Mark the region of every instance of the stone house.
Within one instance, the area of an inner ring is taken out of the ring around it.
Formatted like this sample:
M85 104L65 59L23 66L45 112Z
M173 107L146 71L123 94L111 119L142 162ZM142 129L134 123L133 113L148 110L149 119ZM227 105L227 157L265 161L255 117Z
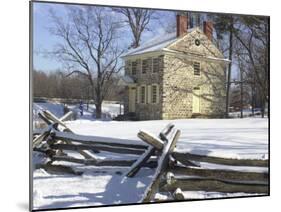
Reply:
M129 50L122 58L125 63L125 75L122 81L126 88L126 93L124 103L124 114L134 114L140 120L169 119L178 119L196 117L223 117L225 110L226 79L225 70L229 61L225 59L223 55L212 41L213 29L213 24L210 22L204 22L202 31L199 27L187 29L188 23L188 18L183 15L177 15L177 31L173 33L162 35L144 43L137 48Z

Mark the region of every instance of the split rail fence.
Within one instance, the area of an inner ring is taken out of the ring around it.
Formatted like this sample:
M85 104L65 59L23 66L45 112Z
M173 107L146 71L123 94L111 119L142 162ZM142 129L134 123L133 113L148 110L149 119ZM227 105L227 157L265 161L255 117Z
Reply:
M245 192L251 194L262 194L267 195L269 191L269 178L268 171L260 172L246 171L237 171L225 169L209 169L200 167L201 162L231 166L264 167L268 167L268 160L242 160L213 157L197 155L186 152L178 152L175 148L180 136L181 131L172 124L168 124L158 135L152 135L148 132L142 131L138 132L138 136L143 142L143 144L137 144L133 141L108 137L77 135L63 122L71 115L71 111L60 118L57 117L49 111L45 110L38 113L39 117L49 126L41 131L35 131L33 135L33 150L43 153L51 160L44 164L38 164L35 168L42 168L48 171L56 171L79 175L84 174L74 170L70 166L54 165L53 161L64 161L94 166L124 166L129 167L127 172L123 177L135 177L142 167L147 167L155 169L154 175L150 183L145 191L141 202L149 202L158 201L156 193L161 192L168 194L172 200L180 200L187 199L184 194L184 191L211 191L227 193ZM121 154L132 154L139 155L139 158L135 160L127 159L120 160L106 159L98 159L97 155L103 151ZM82 157L76 158L67 154L67 150L75 151L82 155Z

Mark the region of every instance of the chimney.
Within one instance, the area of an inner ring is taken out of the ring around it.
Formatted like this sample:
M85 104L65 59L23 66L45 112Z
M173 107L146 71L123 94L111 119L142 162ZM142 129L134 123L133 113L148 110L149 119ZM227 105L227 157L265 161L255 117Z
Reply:
M188 25L188 17L186 15L182 14L178 14L176 17L177 23L177 37L181 37L187 33Z
M203 24L203 31L208 38L208 39L212 41L213 37L213 23L210 21L204 21Z

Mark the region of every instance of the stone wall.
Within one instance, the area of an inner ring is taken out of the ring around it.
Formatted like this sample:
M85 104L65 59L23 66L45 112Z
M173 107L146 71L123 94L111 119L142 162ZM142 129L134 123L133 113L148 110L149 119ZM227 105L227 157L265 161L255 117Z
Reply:
M159 84L159 104L148 104L136 103L136 115L140 120L163 119L177 119L194 117L198 115L205 117L221 117L224 115L225 107L225 71L226 63L214 58L224 59L222 54L200 29L196 29L168 47L171 51L167 52L164 56L160 56L162 67L158 73L152 73L151 66L149 70L146 74L142 74L141 60L146 59L145 55L140 55L136 58L138 62L137 67L137 74L132 76L130 70L126 70L126 74L130 75L136 82L136 86L148 85L155 84ZM195 87L200 87L200 114L194 114L192 109L193 105L193 96ZM194 75L193 62L199 62L201 66L200 76ZM128 101L125 105L125 113L127 109Z
M157 56L159 59L159 64L160 68L158 73L153 73L152 70L152 64L149 65L149 70L144 75L142 72L141 65L141 61L143 60L139 59L137 61L137 71L136 75L132 75L130 70L125 70L125 73L132 77L136 82L135 87L144 86L155 84L159 84L159 103L147 103L143 104L138 101L136 104L136 115L139 120L153 120L162 119L162 97L161 99L163 89L162 84L163 73L163 69L161 63L163 63L163 56ZM125 113L129 111L128 105L129 101L128 97L125 102L125 107L124 109ZM137 91L137 99L139 99L139 94ZM141 59L143 59L147 59L145 57ZM128 88L127 91L128 93Z
M198 115L205 117L221 117L224 115L225 105L225 83L224 66L221 62L213 61L204 61L196 59L185 59L170 55L165 55L164 60L163 90L163 119L172 119L189 118ZM193 98L193 87L200 87L201 92L200 101L200 114L192 114ZM194 75L193 61L200 62L201 66L201 71L200 76Z
M185 53L192 54L200 56L209 56L219 58L225 58L222 54L216 47L207 37L202 31L197 28L193 31L187 34L187 36L184 36L183 39L176 42L169 46L169 49L174 50L176 50ZM196 45L196 41L199 41L199 45Z

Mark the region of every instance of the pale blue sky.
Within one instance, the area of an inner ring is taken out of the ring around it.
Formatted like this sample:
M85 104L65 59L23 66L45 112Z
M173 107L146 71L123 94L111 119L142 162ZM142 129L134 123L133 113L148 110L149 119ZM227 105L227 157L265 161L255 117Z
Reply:
M34 50L33 48L34 64L34 69L44 71L53 71L57 70L61 68L61 64L54 59L48 58L39 52L52 50L56 43L60 42L59 38L53 35L49 32L49 28L50 28L52 24L49 15L49 10L52 8L56 13L58 15L62 17L66 17L66 8L72 5L62 4L46 3L38 2L34 2L33 5L33 42ZM155 27L155 22L151 21L151 26L150 28L154 31L148 31L143 34L142 39L144 41L156 35L164 33L163 26L159 25L160 26ZM123 40L121 41L124 46L128 46L132 40L132 36L130 30L126 27L123 31ZM159 11L159 13L165 13L162 15L163 23L168 22L175 21L174 19L173 12L165 11Z
M59 38L51 34L49 30L52 24L49 15L49 10L53 9L57 15L66 18L68 13L66 13L67 7L72 6L68 4L61 4L38 2L34 2L33 5L33 59L34 69L47 72L59 70L63 70L62 64L53 58L49 58L40 53L46 51L51 51L57 43L62 42ZM162 11L158 10L157 13L161 19L161 23L158 21L152 21L149 27L153 31L147 31L143 34L142 39L144 42L149 39L157 35L160 35L164 33L164 26L171 23L176 21L174 15L174 11ZM129 28L127 27L122 30L122 38L121 42L123 46L128 47L132 40L132 35ZM237 74L234 70L232 77L236 78ZM236 69L235 64L233 69ZM119 18L121 18L119 14Z

